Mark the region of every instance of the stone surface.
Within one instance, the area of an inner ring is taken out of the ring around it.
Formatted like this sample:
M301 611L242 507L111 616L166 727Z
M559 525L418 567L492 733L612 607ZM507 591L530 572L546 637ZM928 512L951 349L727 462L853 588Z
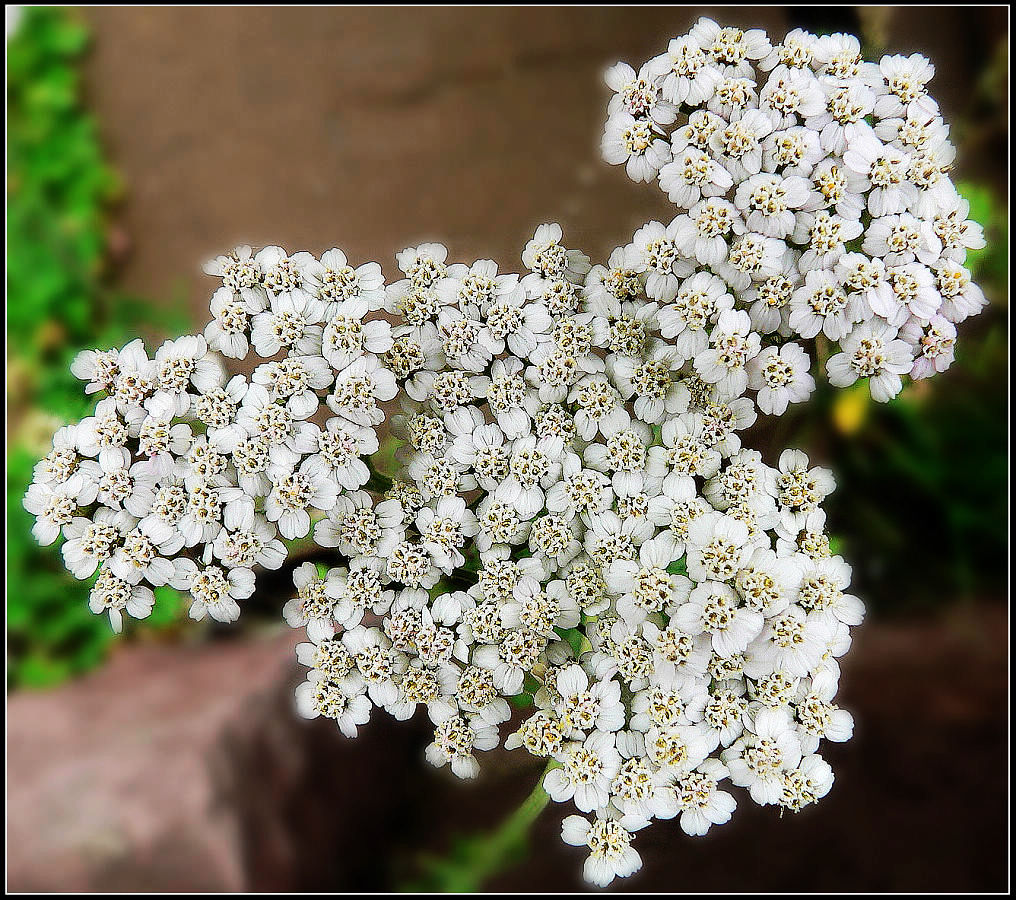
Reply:
M604 255L649 218L668 215L668 202L654 186L637 186L599 160L598 146L607 95L599 74L616 59L643 60L665 48L667 36L686 31L698 13L690 8L313 9L104 7L87 10L97 36L86 84L112 157L125 175L129 193L123 224L135 243L121 283L142 296L165 298L179 288L190 298L196 321L205 321L210 281L198 273L203 260L242 241L321 251L338 244L355 260L376 259L394 275L394 252L422 240L444 240L457 260L490 257L516 271L523 245L539 222L562 221L569 239L593 255ZM724 16L785 30L781 11L731 9Z
M230 721L243 716L244 707L261 693L275 686L291 661L291 635L269 640L223 643L200 647L150 646L123 648L103 669L55 692L15 694L8 699L8 764L11 813L8 820L9 884L21 890L112 888L119 882L140 878L164 883L181 879L181 889L236 890L244 883L235 828L216 812L208 762Z

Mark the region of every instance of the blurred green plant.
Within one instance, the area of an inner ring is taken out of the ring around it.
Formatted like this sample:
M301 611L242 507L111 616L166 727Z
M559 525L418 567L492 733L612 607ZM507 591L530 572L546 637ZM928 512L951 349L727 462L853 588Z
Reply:
M935 607L961 600L1004 596L1008 509L1007 484L1008 260L1008 230L1006 201L985 186L963 182L956 186L971 205L971 217L985 226L987 247L968 255L967 264L991 303L981 315L963 323L954 364L940 383L915 382L890 405L865 404L853 429L845 419L843 407L856 401L852 394L842 393L833 408L835 428L830 452L840 486L829 507L837 533L843 534L844 551L858 568L862 588L872 605L896 612Z
M873 403L863 383L846 390L833 390L821 380L807 411L761 422L748 442L753 446L767 445L774 456L784 446L805 446L818 460L831 462L838 485L827 506L833 531L840 536L839 549L855 566L855 587L871 608L895 614L939 607L967 599L1003 596L1007 545L1007 371L1008 223L1006 201L986 185L962 182L956 186L971 205L971 217L986 227L987 247L968 255L967 264L991 303L982 314L962 323L955 361L946 378L912 383L890 404Z
M34 467L57 425L85 416L91 404L69 371L70 360L81 347L121 345L143 328L153 331L180 330L176 317L159 317L152 304L116 293L107 286L109 213L122 191L120 180L104 158L95 123L82 104L79 69L90 38L78 13L60 7L27 7L7 45L7 312L8 426L7 491L8 685L45 687L99 663L113 639L107 622L87 609L87 586L64 573L54 548L38 548L31 536L31 518L20 505ZM162 590L147 628L159 626L177 618L180 606L173 590Z

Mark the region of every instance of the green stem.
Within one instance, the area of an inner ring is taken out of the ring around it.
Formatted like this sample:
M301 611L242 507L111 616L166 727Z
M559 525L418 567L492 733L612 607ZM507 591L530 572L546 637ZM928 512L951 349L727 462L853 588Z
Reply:
M492 877L509 868L521 860L526 850L529 830L547 805L550 799L543 787L544 775L561 764L552 759L548 763L532 791L515 811L491 832L461 839L449 859L426 859L423 864L424 874L417 884L406 886L403 890L434 890L444 892L477 892Z
M550 798L543 786L544 778L553 769L561 766L556 760L550 759L541 773L534 788L522 803L491 836L493 844L500 845L511 843L514 839L523 840L527 834L529 829L549 802Z

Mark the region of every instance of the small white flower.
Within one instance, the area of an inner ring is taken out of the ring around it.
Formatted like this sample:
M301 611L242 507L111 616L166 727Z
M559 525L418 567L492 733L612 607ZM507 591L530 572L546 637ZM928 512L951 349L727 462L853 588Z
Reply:
M788 343L779 348L766 347L748 363L749 378L748 386L758 392L756 400L761 411L771 415L783 415L790 403L799 403L807 400L815 388L815 382L809 371L810 360L807 354L798 344Z
M808 616L801 607L793 604L768 620L761 633L746 651L745 674L757 678L773 671L782 671L795 678L802 677L817 666L826 650L831 637L830 623L826 620Z
M130 437L129 424L121 418L114 398L109 397L99 401L95 408L94 415L83 418L76 430L77 451L84 456L97 458L103 473L130 466L131 455L126 445Z
M220 622L227 623L235 621L241 615L238 600L248 599L254 591L255 581L253 571L245 568L224 569L216 565L199 566L190 559L177 559L176 564L176 573L170 583L177 589L189 592L192 598L189 614L192 619L200 620L207 616Z
M710 338L711 347L703 350L694 357L695 369L704 381L716 385L721 399L735 399L743 393L748 383L748 365L760 351L760 337L751 328L750 318L745 311L726 310L719 316L716 327Z
M370 717L371 701L361 692L350 693L344 685L325 678L309 678L296 689L296 704L298 712L304 717L311 719L323 716L334 720L343 734L351 738L356 737L358 726L367 724Z
M280 298L299 297L306 284L305 266L309 255L299 255L289 256L283 248L278 246L271 246L261 249L254 257L254 262L262 274L262 283L271 296L272 304Z
M695 770L673 779L665 796L660 813L661 817L668 818L679 815L681 828L687 835L698 836L706 834L712 825L721 825L729 821L736 806L736 801L730 793L718 789L718 783L728 775L726 767L716 759L708 759Z
M838 387L845 387L852 384L859 378L867 378L872 398L880 402L886 402L899 393L902 387L901 376L909 372L913 363L913 355L910 346L904 341L896 337L896 329L884 323L865 322L857 326L840 342L843 351L830 358L827 365L830 383Z
M496 726L486 723L481 716L469 716L455 715L437 725L434 740L426 749L426 757L430 763L439 767L449 763L453 773L460 778L469 779L474 778L479 772L479 766L473 751L478 750L483 751L492 749L498 745L498 735Z
M671 151L670 145L659 136L650 120L633 118L630 113L620 111L611 116L608 120L602 142L603 158L611 164L625 164L628 175L633 181L641 182L654 180L663 165L670 161Z
M934 75L935 68L924 56L915 53L907 57L900 55L888 55L883 57L878 64L880 76L879 88L882 92L875 106L875 115L879 118L886 118L899 115L913 103L928 109L933 102L926 95L926 85Z
M98 567L111 557L123 535L131 526L133 520L128 514L100 507L91 518L76 516L62 528L65 539L61 549L65 565L75 578L83 580L92 576Z
M444 245L437 243L428 243L415 247L407 248L397 254L396 259L399 267L413 283L424 287L428 287L447 275L447 268L444 263L447 257L447 249Z
M907 179L908 155L897 148L884 145L865 122L849 125L845 130L847 145L843 158L847 169L859 178L858 185L868 193L867 209L875 217L903 212L916 198L916 187Z
M608 589L618 597L616 606L618 615L631 624L638 624L654 613L669 613L677 606L686 600L692 588L692 582L684 576L670 573L668 568L673 560L671 554L673 545L667 541L650 540L642 544L639 551L638 561L619 559L609 564L606 570L606 582Z
M533 237L526 245L522 254L522 262L532 272L546 279L564 278L571 283L579 284L591 267L588 258L580 251L567 249L561 243L563 233L560 225L556 223L539 225Z
M325 577L319 577L315 564L307 562L303 564L293 572L293 581L299 595L288 601L283 608L283 617L292 628L306 627L308 637L316 643L333 636L335 631L335 608L342 595L342 586L338 579L339 572L335 569L329 570Z
M206 274L221 278L226 289L233 293L239 293L263 302L265 295L263 287L264 272L256 261L251 246L241 245L229 254L220 256L204 265L203 269Z
M150 615L154 605L154 595L150 588L125 581L113 574L111 570L104 566L91 589L89 596L89 608L95 614L100 615L107 612L113 632L120 633L123 628L123 612L137 619L144 619Z
M167 411L172 410L172 415L181 416L187 412L189 403L187 392L192 386L200 392L217 388L222 378L221 364L209 354L205 338L194 335L164 342L155 355L154 364L157 389L151 401L153 408L161 408L168 405Z
M856 302L853 295L847 294L838 278L824 269L808 271L804 284L793 293L789 306L790 312L789 325L804 338L814 338L820 331L831 340L839 340L846 336L856 318Z
M353 268L342 251L334 247L321 255L320 262L311 257L304 262L305 289L326 304L326 316L332 316L338 304L354 300L363 302L369 310L381 309L384 297L384 279L380 265L375 262L369 262ZM303 262L303 254L296 254L300 258Z
M424 547L429 551L437 565L448 571L461 566L464 561L460 548L464 545L467 539L475 535L479 529L477 519L471 511L467 510L465 501L459 497L442 497L436 503L434 508L425 507L418 512L415 524L421 536Z
M900 330L900 337L912 346L914 355L913 367L908 374L912 379L918 380L946 370L953 363L957 333L955 325L942 316L935 315L925 326L918 320L912 319Z
M688 34L726 71L739 74L751 72L751 64L767 58L771 50L770 40L762 29L754 29L743 31L734 27L722 27L712 19L701 16Z
M324 304L301 292L283 292L272 298L270 309L253 316L251 340L258 355L269 358L274 356L284 349L307 355L319 354L322 350L322 321L324 317Z
M627 63L618 63L608 69L604 76L605 83L615 92L608 105L608 115L613 116L624 111L636 119L650 119L661 125L667 125L673 122L677 115L677 107L671 102L660 97L661 91L655 79L653 65L647 62L638 73Z
M210 300L210 308L213 318L204 331L204 336L208 343L209 348L231 358L242 358L247 355L249 348L249 333L251 317L263 309L263 305L239 294L226 286L217 290Z
M357 425L370 426L379 424L385 418L379 404L394 399L397 391L394 375L374 357L359 357L337 375L334 387L326 402L333 412Z
M582 869L585 880L598 887L606 887L617 877L629 877L642 867L642 859L631 845L632 837L630 832L613 819L597 818L591 823L583 816L571 815L564 820L562 828L562 840L569 845L589 847L590 853Z
M381 356L393 348L393 340L391 324L383 320L364 321L370 309L368 301L363 299L350 299L335 304L330 316L325 322L322 333L322 354L334 370L341 371L365 353Z
M245 568L252 569L257 565L270 569L277 569L281 567L286 557L286 549L283 543L277 539L277 529L261 516L256 515L252 527L231 531L224 529L219 532L213 543L213 554L229 568Z
M255 369L252 375L252 383L266 387L272 402L284 402L295 419L309 418L319 407L318 392L330 387L334 379L334 373L324 358L317 356L290 356L283 359L262 364Z
M41 545L46 546L57 540L63 528L71 526L78 508L78 504L72 493L67 490L65 486L54 488L44 483L33 483L29 487L23 500L23 507L36 518L32 529L33 535Z
M569 742L555 755L563 766L551 770L544 778L544 788L555 802L563 802L574 798L575 805L583 812L590 812L605 807L609 799L610 785L620 765L621 758L615 746L613 734L596 731L581 742Z
M739 786L747 787L753 800L760 805L768 805L777 803L782 793L784 772L796 768L801 762L800 742L790 720L783 710L764 708L757 712L753 719L750 732L721 754L721 758L729 770L732 783Z
M850 626L860 625L864 616L864 606L858 598L845 592L850 583L851 573L849 565L840 557L804 559L800 563L801 577L797 601L800 606L808 611L810 618L822 619L829 625L840 623Z
M739 598L733 589L723 583L706 581L699 584L691 593L687 602L675 611L673 619L683 630L692 635L708 634L714 651L722 657L727 657L744 651L760 632L763 626L763 620L760 614L740 604Z
M191 414L206 427L208 442L222 452L231 452L236 445L246 434L244 428L236 420L237 411L248 389L248 382L243 375L235 375L223 387L218 386L191 396Z
M155 487L156 481L146 462L138 462L129 467L120 467L104 472L98 483L98 490L95 498L101 504L117 510L123 510L138 518L146 516L152 509L156 495Z
M692 273L694 267L684 256L677 239L679 220L675 219L668 227L659 222L650 222L634 233L632 245L642 268L646 273L646 293L651 298L659 300L669 300L678 287L679 279Z
M721 75L719 68L694 37L687 35L670 41L667 51L649 62L649 71L662 78L661 91L663 98L674 104L686 104L691 107L699 106L709 99Z
M174 470L177 457L185 453L190 447L193 436L190 425L184 423L172 424L168 418L150 415L141 423L139 432L137 455L147 459L150 470L156 478L163 478L171 474Z
M265 501L265 513L268 520L277 523L284 538L293 539L305 536L310 528L310 509L328 511L335 504L338 487L329 477L324 463L318 458L304 460L297 469L279 472L272 476L272 488Z
M118 578L132 584L137 584L143 579L153 586L165 585L174 577L175 571L170 557L178 551L183 544L183 536L176 534L169 536L165 541L158 541L151 535L158 534L158 530L144 524L124 535L122 544L113 555L108 564L109 570Z

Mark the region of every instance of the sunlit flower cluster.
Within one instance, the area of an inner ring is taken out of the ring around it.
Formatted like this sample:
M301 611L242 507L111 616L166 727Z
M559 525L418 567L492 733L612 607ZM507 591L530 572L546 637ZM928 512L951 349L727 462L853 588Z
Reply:
M383 418L379 405L396 395L394 375L380 367L375 354L392 346L390 327L384 322L363 324L364 316L383 302L383 280L377 263L350 269L340 251L332 250L319 261L306 253L292 257L272 246L255 255L245 246L207 267L224 282L211 299L212 320L203 333L164 342L150 359L140 338L118 350L81 352L71 367L89 394L101 394L91 415L56 432L51 452L37 465L24 505L37 519L33 531L40 543L51 544L62 535L64 564L77 579L93 579L89 602L92 612L108 615L115 631L121 631L124 614L141 620L152 612L155 588L168 585L191 594L190 616L232 623L255 588L255 568L279 569L288 555L283 540L308 536L312 516L347 501L371 476L362 458L379 449L374 426ZM247 376L227 374L224 358L266 358ZM322 397L333 416L318 411Z
M441 243L422 244L397 254L398 278L386 282L376 262L354 267L338 249L321 255L242 247L206 267L220 281L203 335L168 341L150 359L139 340L118 351L86 351L72 368L100 398L91 417L60 430L26 497L40 542L64 538L63 557L75 577L93 580L90 605L120 628L123 614L146 617L161 584L190 592L192 617L234 621L254 588L254 569L282 566L290 539L312 539L314 558L297 566L283 618L306 635L296 654L307 673L295 696L301 715L331 719L351 738L379 709L402 721L423 710L434 730L425 757L465 779L478 774L482 753L502 745L546 760L545 791L578 811L563 821L562 839L588 851L584 874L599 886L640 868L635 834L656 819L676 819L690 836L730 820L737 790L753 802L796 811L826 795L834 779L820 744L850 739L853 719L836 704L839 664L865 611L850 591L851 571L829 540L822 503L835 487L831 473L793 449L768 462L740 436L761 415L781 415L815 390L814 356L837 387L864 378L878 401L950 365L957 324L985 302L961 263L984 240L947 176L953 153L946 128L925 89L933 67L919 56L865 63L855 37L791 32L781 44L704 19L638 72L620 63L606 74L613 91L603 150L636 181L656 180L681 211L669 224L649 221L600 265L566 244L560 225L542 224L521 251L522 274L502 272L492 259L453 264ZM253 362L251 376L227 374L230 360ZM380 427L398 450L378 456Z
M377 359L404 384L391 432L400 440L398 474L378 499L364 490L345 494L315 526L315 540L346 558L336 566L301 565L284 616L308 634L297 655L310 672L296 694L303 715L330 717L349 736L379 708L402 720L424 706L435 731L426 758L466 779L477 775L480 755L503 742L552 763L543 783L551 798L593 817L566 819L563 838L591 850L585 874L600 885L639 867L631 836L654 819L677 817L690 835L727 821L735 805L729 786L746 787L753 801L797 810L827 793L833 773L817 753L821 739L847 740L851 717L835 705L838 665L864 609L849 592L850 568L830 550L821 503L834 487L831 475L796 451L786 451L772 468L738 436L758 416L746 389L743 343L759 349L744 312L727 309L725 340L697 346L663 336L659 305L647 295L648 273L619 266L592 266L583 254L566 246L559 225L543 225L522 252L526 274L503 274L493 261L451 264L443 244L412 247L397 257L404 277L386 287L384 309L395 318L390 349Z
M985 246L981 227L968 219L969 205L958 193L949 175L955 154L947 126L927 88L935 67L920 54L884 56L877 64L864 61L858 38L841 33L819 37L797 29L776 44L760 29L741 31L704 18L637 71L623 62L608 70L606 82L613 91L602 147L607 162L624 165L633 181L655 181L681 212L668 224L653 222L638 231L625 251L624 264L651 275L646 292L658 305L664 336L701 342L688 352L703 352L717 331L726 342L733 326L721 320L731 308L747 313L743 326L769 347L748 346L747 379L763 412L781 414L788 404L805 400L814 384L810 354L817 354L830 383L841 388L866 379L872 398L884 402L900 392L904 376L919 380L945 370L953 362L957 324L980 311L986 301L964 265L967 251Z

